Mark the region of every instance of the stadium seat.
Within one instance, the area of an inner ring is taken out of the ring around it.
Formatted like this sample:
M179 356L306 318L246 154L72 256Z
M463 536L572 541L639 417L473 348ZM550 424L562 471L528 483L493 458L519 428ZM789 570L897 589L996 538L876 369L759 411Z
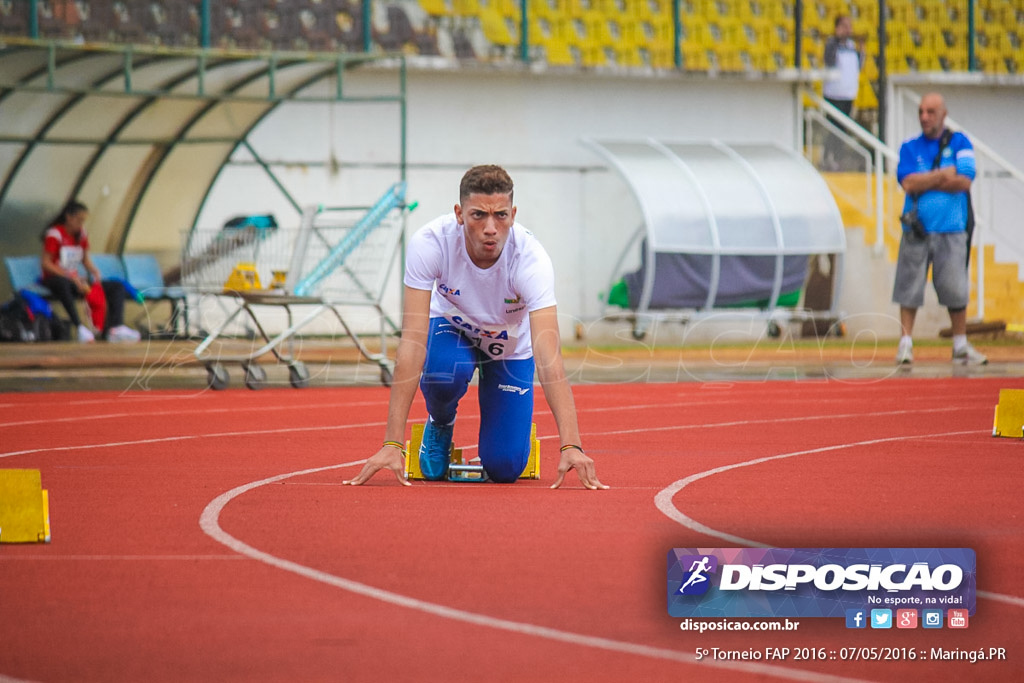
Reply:
M17 2L0 2L0 34L7 35L27 35L29 27L29 4Z
M24 289L47 298L51 297L49 289L38 284L42 276L41 261L41 255L30 255L28 256L12 256L4 257L4 262L7 269L12 291L17 292Z
M93 263L99 271L102 279L116 279L127 280L125 269L121 260L117 255L106 253L91 253L90 257Z
M451 15L451 10L445 0L418 0L418 3L423 10L429 15L433 17L445 17Z
M500 47L511 47L519 45L518 24L494 9L489 7L480 11L480 26L487 41L493 45Z
M135 253L137 254L124 254L122 258L127 281L142 295L145 300L154 302L167 301L171 307L171 314L167 327L169 331L177 332L177 322L182 321L184 331L187 335L189 323L186 292L180 287L166 285L158 262L152 254ZM136 321L136 327L140 327L141 319Z

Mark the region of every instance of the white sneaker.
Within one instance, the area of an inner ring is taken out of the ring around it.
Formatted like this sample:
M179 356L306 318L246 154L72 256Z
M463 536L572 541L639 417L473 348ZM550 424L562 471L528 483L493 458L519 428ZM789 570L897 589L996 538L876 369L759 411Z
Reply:
M904 343L901 339L896 356L896 363L899 365L909 365L913 363L913 348L912 343Z
M141 338L140 333L124 325L119 325L108 330L107 335L108 342L138 342Z
M957 364L968 365L986 365L988 361L986 356L979 352L969 343L968 343L958 350L954 350L952 357L953 362Z
M81 343L89 343L95 341L95 336L91 330L83 324L77 326L77 340Z

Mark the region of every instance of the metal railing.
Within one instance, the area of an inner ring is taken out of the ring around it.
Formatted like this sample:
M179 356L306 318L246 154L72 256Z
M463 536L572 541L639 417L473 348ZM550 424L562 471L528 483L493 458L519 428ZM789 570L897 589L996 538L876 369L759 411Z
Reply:
M822 130L824 134L836 136L850 153L862 159L866 190L863 204L855 198L846 197L852 204L861 208L864 214L874 218L874 224L866 227L874 232L876 253L884 249L887 210L893 207L886 207L886 174L894 174L899 154L855 121L808 88L802 88L798 97L799 105L802 110L800 118L805 124L801 132L800 145L808 159L815 163L813 131ZM885 162L889 163L887 172Z

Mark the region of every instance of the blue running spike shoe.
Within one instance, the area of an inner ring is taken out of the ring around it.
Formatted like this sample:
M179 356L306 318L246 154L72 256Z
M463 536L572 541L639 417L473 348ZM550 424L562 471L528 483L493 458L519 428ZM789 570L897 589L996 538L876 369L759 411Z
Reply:
M423 437L419 453L420 468L425 479L435 481L444 479L448 472L454 425L439 425L429 417L424 428Z

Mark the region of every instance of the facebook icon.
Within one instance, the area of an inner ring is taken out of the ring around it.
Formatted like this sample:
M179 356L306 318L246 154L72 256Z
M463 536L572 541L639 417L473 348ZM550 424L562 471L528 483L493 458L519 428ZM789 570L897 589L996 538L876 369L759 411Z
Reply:
M866 628L867 622L866 610L862 609L846 609L846 628Z

